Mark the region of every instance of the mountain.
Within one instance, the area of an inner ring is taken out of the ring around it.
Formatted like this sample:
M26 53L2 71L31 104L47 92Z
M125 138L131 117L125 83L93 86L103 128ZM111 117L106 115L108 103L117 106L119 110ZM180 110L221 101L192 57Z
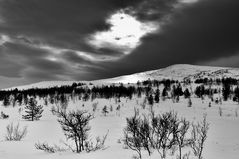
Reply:
M117 77L113 78L96 80L92 81L45 81L28 85L21 86L9 88L7 89L13 89L17 88L19 89L40 88L44 88L58 86L66 85L70 85L75 82L82 82L87 84L92 83L96 85L100 84L115 83L135 83L138 81L143 81L149 79L154 79L158 80L167 79L172 79L181 81L185 79L189 79L193 81L196 79L201 78L220 78L227 77L238 78L239 80L239 68L221 67L203 66L184 64L175 64L177 65L172 65L168 67L160 69L149 71L127 75Z
M181 81L185 79L189 79L193 81L196 79L201 78L221 78L226 77L239 78L239 68L221 67L203 66L184 64L175 64L177 65L172 65L168 67L156 70L148 71L140 73L134 73L136 74L122 76L108 79L99 80L97 81L106 82L111 82L116 83L120 82L125 83L131 82L129 83L135 83L139 80L140 81L150 79L162 80L163 79L173 79Z

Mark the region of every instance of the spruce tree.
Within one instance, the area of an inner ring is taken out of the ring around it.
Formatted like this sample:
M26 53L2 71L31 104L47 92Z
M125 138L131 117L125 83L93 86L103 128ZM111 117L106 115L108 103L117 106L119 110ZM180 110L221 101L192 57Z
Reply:
M102 110L102 112L104 115L105 117L107 113L109 113L107 106L105 105Z
M167 95L168 97L168 93L166 87L163 89L162 96L164 101Z
M160 97L159 99L160 95L160 90L157 88L155 95L155 97L154 98L156 103L159 103Z
M3 100L3 106L9 106L10 104L10 97L7 95L6 95Z
M237 86L234 91L234 96L236 101L239 103L239 87Z
M224 84L223 85L222 93L224 101L227 101L229 97L231 92L230 88L230 84L226 83Z
M37 120L38 120L43 116L41 115L43 111L43 106L39 105L37 105L37 101L33 98L30 98L29 102L28 103L25 108L26 109L25 111L26 115L22 115L22 118L28 120L32 121Z
M187 87L184 92L184 97L186 98L190 98L191 95Z
M151 105L153 105L154 101L154 99L151 93L148 98L148 103Z

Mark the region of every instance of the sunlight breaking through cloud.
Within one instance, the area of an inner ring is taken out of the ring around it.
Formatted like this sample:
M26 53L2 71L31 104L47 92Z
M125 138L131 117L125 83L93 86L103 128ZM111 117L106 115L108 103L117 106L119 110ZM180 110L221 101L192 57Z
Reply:
M7 35L0 35L0 45L2 45L7 42L11 40L10 39Z
M185 3L194 3L200 1L198 0L180 0L180 2Z
M135 48L140 45L140 39L144 36L150 33L152 33L158 31L159 27L158 23L152 22L147 22L143 23L137 20L136 18L121 11L119 11L107 18L107 23L111 25L111 26L110 30L101 32L97 32L92 35L87 39L89 44L98 49L103 48L108 48L120 50L125 54L129 54Z

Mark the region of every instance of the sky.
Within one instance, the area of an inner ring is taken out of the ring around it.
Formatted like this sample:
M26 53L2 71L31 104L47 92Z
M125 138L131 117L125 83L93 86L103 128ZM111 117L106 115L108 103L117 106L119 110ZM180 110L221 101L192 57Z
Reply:
M162 68L174 64L190 64L216 66L239 67L239 0L99 0L0 0L0 88L3 88L42 81L55 80L91 80L107 78L128 74Z

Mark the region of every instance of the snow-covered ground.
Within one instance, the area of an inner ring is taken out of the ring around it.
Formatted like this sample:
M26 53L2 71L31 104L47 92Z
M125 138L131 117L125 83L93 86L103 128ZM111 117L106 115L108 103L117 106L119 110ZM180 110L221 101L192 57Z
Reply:
M116 104L115 100L97 99L93 102L89 101L85 102L81 101L71 102L69 104L68 109L83 109L92 112L92 103L98 102L97 110L94 115L95 117L91 122L91 134L90 136L93 140L96 136L103 136L109 129L109 133L105 145L107 149L89 153L84 152L80 154L69 152L60 152L52 154L37 150L34 145L38 142L46 142L52 145L55 144L64 147L65 137L58 122L56 117L50 113L51 105L44 107L43 117L38 121L25 121L20 117L24 112L19 113L19 106L6 108L1 105L0 110L11 116L9 119L0 119L0 159L14 159L18 158L25 159L74 159L78 158L85 159L120 159L131 158L136 153L129 149L125 149L123 143L118 143L123 137L123 130L126 125L126 117L132 116L134 112L134 107L139 108L140 114L147 114L149 109L148 104L144 110L141 105L144 99L143 97L139 99L135 97L131 100L122 98L120 103ZM192 98L193 107L187 107L188 103L187 99L181 98L179 103L173 103L172 100L160 101L160 103L154 105L154 112L159 113L166 112L172 110L176 111L180 117L184 117L190 121L194 122L202 120L203 114L207 114L207 117L210 127L203 154L205 159L238 159L239 153L239 140L238 136L239 132L239 117L236 116L236 111L239 111L239 104L231 101L222 103L222 105L217 105L212 102L212 107L208 108L209 99L206 98L202 104L202 99ZM6 125L12 122L16 124L20 123L21 126L28 126L28 131L27 136L21 141L5 141L4 136L6 133ZM113 106L113 111L104 117L101 111L104 105ZM120 115L116 115L116 107L120 104L121 106ZM150 158L155 159L160 158L156 151ZM221 107L223 112L222 116L219 115L219 107ZM149 158L146 152L143 154L143 158ZM168 155L167 158L175 158L175 156Z
M51 145L55 144L61 147L65 147L64 142L67 142L56 116L52 115L51 111L52 105L44 106L43 117L38 121L31 122L22 119L23 110L19 114L19 106L14 107L5 107L0 105L0 110L11 117L7 119L0 119L0 159L74 159L78 158L85 159L130 159L135 154L134 150L126 149L122 141L123 137L123 130L126 125L126 117L131 117L134 113L134 108L138 108L141 114L149 114L149 104L144 110L141 106L144 100L143 95L141 99L134 96L132 100L121 98L121 103L116 103L115 99L110 100L102 99L97 99L93 101L83 102L81 99L74 102L70 102L67 109L85 109L92 113L92 103L98 103L96 114L94 114L95 118L90 122L91 128L90 138L94 140L96 136L102 136L109 132L105 145L106 149L88 153L84 152L79 155L70 151L64 152L58 152L52 154L37 150L34 145L39 142L46 142ZM156 114L173 110L178 113L178 117L184 117L191 122L201 121L205 113L207 117L210 126L203 154L204 159L238 159L239 153L239 117L236 115L239 114L239 104L230 100L218 105L212 102L212 107L208 107L210 100L206 97L204 101L198 98L192 97L192 107L188 107L188 100L181 97L179 103L173 103L171 99L164 101L160 100L160 103L154 105L154 110ZM169 67L162 69L140 73L108 79L84 82L89 86L89 83L96 85L121 82L126 83L130 82L133 83L139 80L156 79L161 79L165 78L181 80L185 78L195 79L201 77L217 78L228 77L239 78L239 69L233 68L228 68L186 65L174 65ZM20 123L21 127L28 126L28 132L25 138L21 141L5 141L6 126L12 122L15 124ZM73 81L46 81L30 85L15 87L19 89L40 88L45 88L64 85L72 85ZM102 108L106 105L109 109L112 104L113 110L106 117L102 113ZM156 159L161 158L156 151L150 158L145 151L143 154L143 159L146 158ZM121 105L120 116L116 109L117 105ZM174 156L167 155L167 159L177 158ZM222 108L222 116L219 115L219 108ZM43 101L39 101L39 104L43 104ZM197 86L194 84L192 90ZM190 154L192 159L194 155Z

